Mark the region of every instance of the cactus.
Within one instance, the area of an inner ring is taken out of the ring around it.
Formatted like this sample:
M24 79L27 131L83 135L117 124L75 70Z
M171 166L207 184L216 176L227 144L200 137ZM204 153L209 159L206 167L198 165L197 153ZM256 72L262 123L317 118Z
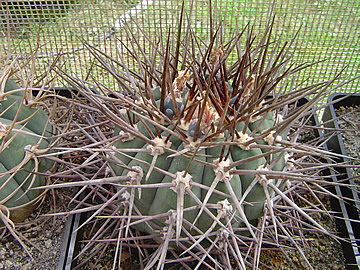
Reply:
M2 213L13 222L20 222L29 217L44 190L32 190L32 188L45 185L45 176L40 174L51 168L53 164L50 160L38 158L38 155L44 155L49 149L49 142L46 138L52 136L52 128L49 122L49 117L46 112L42 109L33 108L24 104L27 100L25 94L28 90L21 89L14 81L5 79L1 82L1 88L0 139L0 207Z
M250 93L235 93L231 85L221 84L228 78L218 78L212 87L201 85L202 92L195 93L195 80L189 87L185 87L187 73L180 72L172 87L175 97L173 101L170 97L172 93L166 92L166 98L161 101L160 86L153 89L154 104L159 114L154 114L154 120L163 123L162 127L149 123L147 117L142 117L139 109L134 110L140 117L133 117L133 125L147 140L121 132L119 141L113 145L117 151L132 148L147 150L130 152L131 158L123 154L116 154L116 158L131 169L130 171L116 165L112 166L118 175L129 176L134 183L144 185L149 184L172 183L161 188L140 190L135 197L135 206L143 216L153 216L176 210L176 238L178 242L182 225L191 232L191 225L196 227L204 233L212 226L220 226L213 218L218 210L211 209L212 218L204 210L207 204L220 205L225 202L231 205L239 219L233 219L233 226L243 224L254 234L251 224L263 215L264 202L271 199L271 192L257 172L268 170L275 171L286 171L286 151L276 145L286 138L286 131L280 137L277 132L281 125L273 112L266 109L265 101L261 101L252 108L235 104L248 104L249 94L253 94L255 78L251 77L244 88ZM281 188L285 185L283 180L273 179L271 183ZM248 174L230 174L231 170L249 170ZM142 230L151 233L155 233L151 227L143 226ZM257 115L258 109L264 103L265 109L262 114ZM183 212L183 209L199 206L201 208ZM205 102L201 102L201 96L210 96ZM141 106L144 100L133 100ZM187 225L183 224L183 218L187 219ZM213 84L208 76L208 85ZM208 190L201 187L197 184L204 185ZM175 127L172 133L167 130ZM175 115L182 115L178 119ZM242 199L242 203L237 202ZM176 127L175 122L179 123Z
M324 150L317 140L297 141L304 131L309 129L313 106L330 92L331 81L305 86L296 83L295 75L307 66L293 66L287 53L290 49L270 40L272 26L270 22L256 46L250 30L248 36L244 37L245 30L239 33L228 43L224 43L220 26L212 31L208 42L198 40L189 27L183 37L179 26L178 33L168 34L166 43L148 41L152 49L150 58L128 28L128 37L138 45L127 49L140 65L135 70L103 54L89 44L84 45L114 77L121 89L117 92L96 81L100 94L90 90L87 83L62 73L63 78L85 98L77 113L88 125L76 130L89 140L90 144L80 141L77 150L89 152L87 160L71 169L76 172L86 166L97 172L76 183L55 185L49 188L79 185L91 186L91 197L100 200L100 204L88 208L95 211L80 228L93 221L101 227L92 230L92 237L80 252L91 249L103 253L101 242L105 250L110 242L116 243L116 252L121 252L128 246L137 248L146 268L151 270L157 263L160 270L168 263L180 263L184 266L193 269L203 265L209 268L233 268L246 269L250 263L254 269L259 269L261 248L265 245L285 250L288 246L295 247L310 266L301 246L301 230L307 230L332 235L313 218L312 213L327 212L322 207L305 200L305 207L301 196L308 189L316 202L320 202L318 194L325 195L322 169L335 165L323 162L332 160L333 154ZM307 96L313 97L305 104L300 106L299 100ZM156 59L156 55L160 56L160 65ZM301 205L293 198L300 198ZM197 265L187 264L195 260ZM114 267L118 257L115 253Z

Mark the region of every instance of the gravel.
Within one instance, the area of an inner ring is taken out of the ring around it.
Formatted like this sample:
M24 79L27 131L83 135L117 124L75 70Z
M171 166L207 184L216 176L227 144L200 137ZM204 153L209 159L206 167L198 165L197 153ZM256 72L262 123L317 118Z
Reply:
M314 269L321 270L341 270L345 269L345 260L341 244L330 237L325 235L316 233L304 232L304 236L307 240L308 249L304 249L305 255ZM294 249L286 251L289 261L281 251L263 251L261 256L262 260L260 260L270 268L261 268L264 269L280 269L284 270L301 269L310 269L309 267L298 251ZM331 232L336 232L336 228L335 221L324 215L317 215L312 217L326 229ZM330 209L330 202L328 198L322 198L322 203L327 207L325 208ZM311 196L306 196L305 194L306 199L311 199Z
M340 117L338 121L340 129L342 130L342 135L346 152L348 156L354 158L353 164L359 165L360 163L359 159L360 147L360 106L349 107L345 107L341 106L336 112ZM360 168L355 168L351 170L355 175L360 176ZM359 179L354 180L360 184Z
M0 269L7 270L31 270L35 269L38 270L43 270L57 269L59 261L60 251L66 219L62 216L56 217L48 217L40 216L52 212L53 201L52 196L47 196L43 202L23 224L17 227L17 231L29 241L25 240L27 248L33 259L32 260L22 246L6 231L4 236L3 234L3 229L0 229L0 234L2 237L0 239ZM55 210L60 212L65 210L65 199L59 191L56 197L57 197L56 204L60 206Z

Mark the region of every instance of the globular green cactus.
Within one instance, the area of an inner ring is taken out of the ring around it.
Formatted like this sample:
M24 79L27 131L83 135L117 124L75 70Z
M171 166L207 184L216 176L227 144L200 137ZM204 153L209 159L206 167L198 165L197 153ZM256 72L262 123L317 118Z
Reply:
M223 24L210 32L211 36L205 41L195 37L189 24L184 34L181 29L182 22L180 18L178 33L168 33L167 41L150 42L151 58L129 30L129 37L139 48L134 47L128 50L139 65L135 70L101 53L96 48L84 43L91 53L118 82L119 92L109 88L100 82L96 83L100 94L90 90L87 83L69 76L63 75L71 86L78 90L86 102L82 102L77 112L89 125L79 128L80 135L86 138L78 149L88 152L88 159L80 166L72 168L74 172L93 163L95 175L71 185L92 186L91 197L99 199L100 203L88 208L95 211L81 227L90 222L102 224L100 230L94 225L93 233L83 250L95 249L100 252L110 243L114 243L119 254L127 247L135 247L145 269L163 269L167 263L180 263L189 269L197 269L202 265L210 269L230 269L236 265L240 269L246 269L251 264L254 270L259 268L261 250L263 246L285 250L290 246L297 249L306 262L310 265L301 247L303 230L329 234L313 217L313 213L327 212L302 196L307 191L321 204L317 194L324 194L322 170L330 165L322 162L333 158L332 154L321 148L316 140L308 142L299 139L305 130L311 129L313 105L327 94L332 81L306 86L296 83L296 74L306 67L290 65L289 49L271 41L271 22L267 27L263 36L258 40L250 34L244 37L245 30L237 34L226 44L222 35ZM307 96L313 97L306 104L298 102ZM65 182L57 187L71 186Z
M26 90L21 89L13 80L5 80L1 83L0 102L0 205L0 209L4 215L9 217L14 222L20 222L27 218L33 210L43 190L32 190L33 187L43 186L45 183L45 176L41 174L44 173L52 167L53 163L49 160L37 157L46 153L49 149L49 143L48 139L52 134L52 127L49 122L49 116L42 108L33 108L26 104Z
M272 192L268 190L266 182L256 171L286 171L286 151L277 150L270 152L271 147L277 148L277 144L286 139L286 132L282 132L282 137L276 132L280 125L275 113L266 109L265 101L258 101L252 109L245 105L238 105L248 102L248 95L254 92L254 77L250 78L244 88L247 92L234 94L231 84L226 85L217 80L218 86L212 85L210 79L208 91L195 93L195 82L185 87L187 73L180 71L171 91L175 94L174 102L171 97L172 93L166 92L166 98L161 100L161 90L158 86L151 91L153 101L133 100L141 106L155 107L153 119L162 125L151 123L143 115L140 108L135 110L136 114L128 124L147 139L134 136L129 132L120 131L120 140L112 146L121 153L125 149L135 149L129 152L116 154L116 158L131 170L113 165L117 175L130 176L134 182L140 185L165 184L164 187L143 189L135 195L135 206L143 216L153 216L163 214L173 210L177 211L176 238L179 239L182 225L189 230L193 225L204 233L217 222L204 211L207 204L217 205L227 200L232 207L235 215L239 216L231 221L233 226L245 225L252 232L251 226L263 215L264 202L272 197ZM143 223L141 230L151 233L155 233L152 228ZM272 183L280 187L284 187L284 181L274 179ZM231 170L246 170L250 173L240 174L231 174ZM263 113L257 114L261 105L264 105ZM201 102L203 96L209 96L205 102ZM210 213L216 216L216 210L212 209ZM195 209L183 212L183 209L193 208ZM239 111L246 111L244 114L239 115ZM125 117L128 111L123 111ZM182 223L186 218L186 224ZM163 227L166 223L160 223Z

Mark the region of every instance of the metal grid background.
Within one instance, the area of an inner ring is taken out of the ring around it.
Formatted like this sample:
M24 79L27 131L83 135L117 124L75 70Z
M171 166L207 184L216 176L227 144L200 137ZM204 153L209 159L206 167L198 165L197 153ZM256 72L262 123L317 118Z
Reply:
M12 51L23 60L39 45L37 52L36 69L37 74L48 70L53 60L61 54L59 65L69 73L81 79L89 79L88 72L92 68L92 76L99 80L111 82L107 72L92 66L94 59L83 46L82 39L114 58L119 58L119 52L129 64L133 64L120 40L129 47L132 41L126 37L122 22L126 21L134 34L146 45L141 33L135 26L135 22L156 40L160 34L160 30L174 29L181 9L182 0L141 0L40 0L36 1L2 0L0 11L0 24L3 54L10 43ZM273 37L289 42L299 29L298 37L293 45L294 63L305 63L326 60L300 73L298 80L306 80L313 83L333 78L341 70L345 68L343 75L349 78L359 76L360 54L360 0L276 0L274 8L276 16ZM212 0L213 13L224 19L228 35L247 24L254 26L255 33L261 33L264 29L273 0ZM205 38L209 25L209 0L185 0L185 10L198 36ZM337 90L344 92L356 92L360 81L356 80ZM54 81L59 87L64 83L58 78ZM188 12L192 3L192 13Z

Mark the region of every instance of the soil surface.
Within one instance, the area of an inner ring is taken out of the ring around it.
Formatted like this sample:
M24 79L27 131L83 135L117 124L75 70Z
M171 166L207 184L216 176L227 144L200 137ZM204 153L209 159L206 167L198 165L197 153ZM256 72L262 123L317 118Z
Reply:
M62 240L66 219L64 216L50 217L42 216L54 212L61 212L65 210L68 199L60 192L53 194L49 191L43 201L30 217L16 227L18 233L23 236L22 240L25 244L31 256L31 258L22 246L8 232L0 228L0 269L7 270L19 269L24 270L42 270L57 269L59 261ZM56 198L55 203L53 198Z
M304 232L304 236L307 240L308 249L303 249L306 257L314 269L318 269L329 270L327 269L336 270L345 269L345 260L341 244L332 238L328 236L318 233ZM260 269L282 269L286 270L297 269L311 269L307 264L298 251L296 249L292 250L286 251L288 258L280 251L262 251L262 262L268 266ZM327 216L318 214L318 215L312 217L329 232L336 233L336 228L335 221L328 217ZM322 203L327 207L325 208L330 209L330 200L327 198L322 198ZM306 199L312 200L312 196L306 196L305 194Z
M341 116L338 121L340 129L342 130L342 135L346 152L349 157L354 158L352 164L360 165L359 155L360 151L360 109L359 105L354 107L341 107L336 111L337 115ZM354 174L354 176L360 176L360 168L353 168L352 171ZM360 183L359 178L354 179L359 185Z

